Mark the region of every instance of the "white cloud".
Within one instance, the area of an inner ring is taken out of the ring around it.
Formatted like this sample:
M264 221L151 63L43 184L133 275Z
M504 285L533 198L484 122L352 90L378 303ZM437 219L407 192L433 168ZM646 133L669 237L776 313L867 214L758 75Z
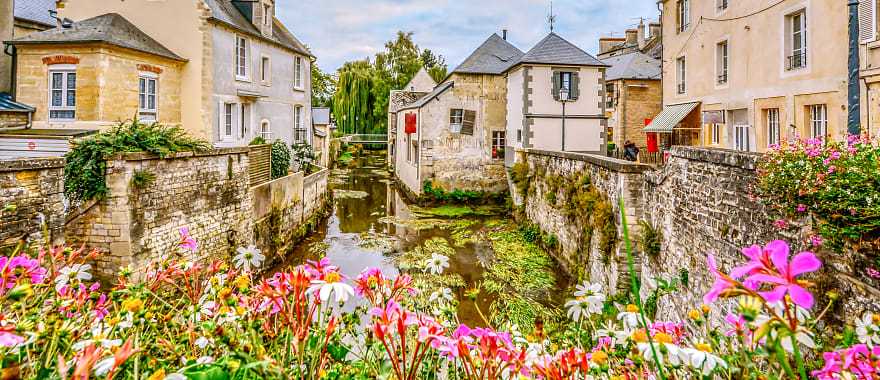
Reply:
M523 50L527 50L548 33L549 0L278 0L278 17L304 42L310 46L324 71L333 71L347 61L364 58L375 54L399 30L415 32L415 43L445 56L451 69L457 65L491 34L506 28L510 30L510 41ZM598 45L598 38L611 32L621 33L638 22L637 17L657 18L656 0L556 0L554 4L557 16L557 33L590 52L596 52Z

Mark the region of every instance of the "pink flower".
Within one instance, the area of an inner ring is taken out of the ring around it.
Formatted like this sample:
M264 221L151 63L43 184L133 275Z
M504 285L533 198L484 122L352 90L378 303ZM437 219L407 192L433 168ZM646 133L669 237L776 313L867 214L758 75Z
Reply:
M787 221L783 219L779 219L774 222L774 226L779 229L785 229L788 227L788 223Z
M832 165L828 167L828 171L827 172L828 174L832 174L836 172L836 166Z
M9 266L17 273L19 278L28 277L32 284L42 284L45 278L47 271L45 268L40 267L38 260L23 256L13 257L9 262Z
M764 247L757 245L741 249L742 254L751 260L744 265L735 268L730 272L732 278L741 278L745 276L750 276L759 273L773 273L771 256L774 254L788 255L789 247L787 243L781 240L777 240L769 243Z
M796 278L803 274L813 272L821 268L821 261L811 252L802 252L798 254L789 262L789 248L786 243L781 246L777 246L775 250L769 253L769 258L773 268L750 275L749 280L774 285L774 290L767 292L759 292L767 301L773 303L781 301L786 294L790 295L793 302L798 305L807 309L813 308L814 296L803 287L803 282Z
M95 319L99 321L103 320L109 313L108 308L108 300L106 294L101 294L94 307Z
M823 244L823 240L820 236L816 235L814 235L810 237L810 244L814 247L819 247Z
M179 244L180 247L190 251L194 253L197 251L198 245L195 239L190 236L188 227L182 227L179 231L181 238Z
M731 325L732 325L732 329L729 330L724 334L729 337L734 335L743 336L750 332L747 322L742 315L736 315L731 313L725 317L725 321Z
M711 272L715 277L715 281L711 289L704 297L704 303L709 304L717 300L721 294L728 290L736 287L737 283L728 276L721 273L718 269L717 263L714 256L711 253L707 258L708 265Z
M5 347L13 347L24 342L26 340L22 337L12 333L13 329L9 329L4 327L0 327L0 346Z
M868 268L867 270L867 274L871 277L873 278L880 279L880 271L877 270L873 268Z
M807 210L807 206L803 204L799 204L797 207L797 212L802 213L806 212Z

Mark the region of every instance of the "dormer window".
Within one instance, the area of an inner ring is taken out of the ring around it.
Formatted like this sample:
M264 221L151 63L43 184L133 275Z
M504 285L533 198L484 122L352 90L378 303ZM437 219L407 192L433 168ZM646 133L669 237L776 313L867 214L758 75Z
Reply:
M263 7L263 25L269 27L267 26L271 26L272 18L271 6L268 4L264 4Z

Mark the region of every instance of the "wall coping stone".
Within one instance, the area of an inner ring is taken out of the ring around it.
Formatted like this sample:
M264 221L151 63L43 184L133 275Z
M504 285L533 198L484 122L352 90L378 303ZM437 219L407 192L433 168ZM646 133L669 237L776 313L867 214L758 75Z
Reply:
M214 149L198 152L183 152L171 153L164 157L160 157L159 155L147 152L132 152L115 154L110 157L111 160L134 161L139 161L163 159L174 159L179 158L202 157L228 155L246 153L250 153L250 147L233 147L229 148L222 148Z
M0 160L0 172L7 172L29 170L35 170L59 168L64 168L66 161L64 157L52 157L50 158L26 158L10 160Z
M708 148L681 146L673 146L670 153L672 157L677 157L684 158L691 161L698 161L751 170L755 170L758 162L761 156L759 153L745 152L735 150L714 148Z
M308 176L304 177L304 184L313 184L323 177L326 177L329 173L329 169L323 167L318 171Z
M650 171L654 169L652 166L593 154L589 154L569 152L550 151L533 149L518 149L517 151L532 155L546 156L587 162L604 168L613 171L621 173L642 173Z

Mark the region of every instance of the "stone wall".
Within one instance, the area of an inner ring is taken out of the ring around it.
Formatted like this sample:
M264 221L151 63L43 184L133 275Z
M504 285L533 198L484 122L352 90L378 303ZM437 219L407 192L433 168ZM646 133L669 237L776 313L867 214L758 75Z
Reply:
M609 258L598 250L598 234L594 233L590 242L583 242L583 228L572 222L559 207L549 204L545 192L549 186L547 179L554 175L570 178L588 172L593 183L608 199L614 209L616 229L621 233L618 200L623 198L636 262L636 272L644 284L655 278L672 279L686 277L688 281L673 294L659 298L657 319L684 319L687 311L702 303L702 298L714 281L706 263L707 254L713 252L724 271L744 262L740 248L779 239L789 241L795 249L805 249L809 235L808 227L792 232L783 232L773 227L770 218L761 204L750 196L750 187L756 179L757 154L704 148L674 147L667 164L656 171L643 165L596 156L528 150L517 152L533 168L539 166L546 169L545 176L531 178L534 189L525 201L525 215L543 230L557 235L560 245L556 256L567 272L605 285L612 293L628 291L629 279L624 246L621 242ZM880 311L880 293L876 279L869 278L859 266L858 255L819 251L825 266L812 280L818 283L815 291L824 307L824 291L833 290L841 296L830 316L851 319L867 310ZM651 257L640 247L641 221L646 222L662 234L660 253ZM565 204L566 199L557 199L555 205Z
M6 112L0 111L0 129L22 127L27 125L29 120L28 113L24 112Z
M45 223L49 236L45 237L52 243L56 243L62 239L65 216L63 187L64 179L63 174L64 160L59 158L43 158L0 161L0 252L13 247L23 240L37 242L42 241L42 224Z

